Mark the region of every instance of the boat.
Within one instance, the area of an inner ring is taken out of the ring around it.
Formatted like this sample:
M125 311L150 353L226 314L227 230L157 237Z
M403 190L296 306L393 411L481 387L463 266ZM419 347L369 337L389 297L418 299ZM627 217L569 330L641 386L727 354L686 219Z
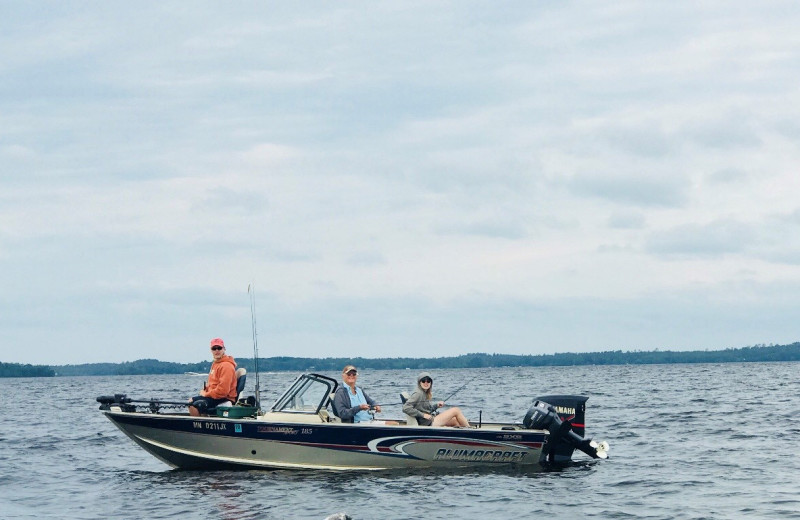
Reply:
M389 470L394 469L525 466L569 463L577 450L595 459L607 459L608 443L585 438L585 404L588 397L577 395L552 395L535 398L520 423L483 422L482 417L469 428L421 426L410 416L396 420L346 423L334 415L331 407L332 397L339 384L335 379L316 373L305 373L298 376L269 409L262 410L253 396L234 405L209 411L209 416L196 417L188 414L185 403L155 400L138 400L119 394L97 397L102 413L116 426L142 448L168 465L179 469L304 469L327 470Z

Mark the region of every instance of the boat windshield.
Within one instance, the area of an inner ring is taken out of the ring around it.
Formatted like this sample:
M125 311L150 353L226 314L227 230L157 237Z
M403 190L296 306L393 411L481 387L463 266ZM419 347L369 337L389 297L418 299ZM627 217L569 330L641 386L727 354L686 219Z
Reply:
M319 413L319 410L327 404L327 400L338 384L335 380L318 374L303 374L297 378L287 391L280 397L272 407L272 411L277 412L302 413Z

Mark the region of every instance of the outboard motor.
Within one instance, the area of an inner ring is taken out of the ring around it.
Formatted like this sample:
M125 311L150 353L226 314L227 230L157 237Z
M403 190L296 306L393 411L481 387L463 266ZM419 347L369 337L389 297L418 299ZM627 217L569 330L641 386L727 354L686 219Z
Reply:
M549 430L550 435L547 445L543 453L549 462L565 462L570 460L575 448L594 458L607 458L608 443L599 443L583 437L584 431L585 403L588 397L563 395L565 396L545 396L536 399L524 417L523 424L525 428Z

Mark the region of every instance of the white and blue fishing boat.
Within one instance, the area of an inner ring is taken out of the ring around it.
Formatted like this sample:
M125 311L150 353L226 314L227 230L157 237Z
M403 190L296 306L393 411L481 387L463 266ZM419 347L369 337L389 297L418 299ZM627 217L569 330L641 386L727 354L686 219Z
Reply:
M255 372L255 394L233 406L218 407L202 417L189 415L186 402L132 399L123 394L97 397L100 409L112 423L145 450L174 468L191 469L281 469L382 470L401 468L427 468L525 466L569 462L576 450L598 459L607 459L608 444L584 438L585 396L555 395L536 398L520 423L496 423L479 421L471 428L420 426L411 415L397 420L348 423L333 414L332 400L339 383L332 378L316 373L300 374L269 410L261 410L254 288L248 287L251 308ZM237 369L237 397L241 395L246 383L246 370Z
M543 396L535 399L519 423L478 422L467 428L421 426L410 416L390 421L344 423L332 413L331 398L340 383L316 372L299 375L270 409L262 410L257 404L257 398L251 398L248 404L219 408L202 417L190 416L183 403L156 400L138 400L119 394L97 398L102 412L116 426L146 451L174 468L193 469L268 469L381 470L400 468L433 468L527 466L569 462L577 450L598 459L607 458L608 443L585 439L585 396L561 395Z

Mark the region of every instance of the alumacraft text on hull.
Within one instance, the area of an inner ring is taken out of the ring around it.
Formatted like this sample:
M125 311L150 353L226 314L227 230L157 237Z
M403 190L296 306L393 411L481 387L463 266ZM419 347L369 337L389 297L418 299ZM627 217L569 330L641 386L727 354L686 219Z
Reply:
M406 419L389 425L381 421L347 424L329 414L330 397L339 384L333 379L319 374L300 375L268 412L237 406L219 410L217 417L192 417L185 413L165 413L164 406L181 404L155 400L135 401L122 394L97 398L103 413L121 430L148 452L173 467L186 469L263 468L356 469L375 470L397 468L521 465L569 461L575 448L595 458L605 458L608 445L583 438L586 396L547 396L536 400L526 414L522 423L478 423L473 428L421 427Z

